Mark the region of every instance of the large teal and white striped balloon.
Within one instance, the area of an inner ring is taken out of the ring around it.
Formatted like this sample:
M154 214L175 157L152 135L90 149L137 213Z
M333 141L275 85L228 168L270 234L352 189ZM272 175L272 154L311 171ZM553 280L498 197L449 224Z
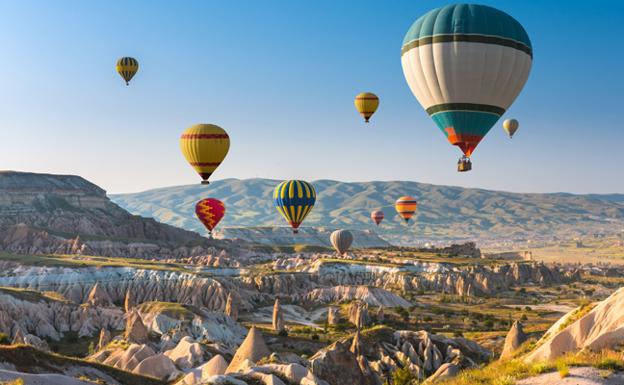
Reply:
M533 55L531 43L525 30L516 20L506 13L488 6L468 4L456 4L435 9L420 17L409 29L403 41L401 59L405 78L412 92L423 107L446 136L450 143L459 147L469 157L478 144L518 96L528 77L531 68Z

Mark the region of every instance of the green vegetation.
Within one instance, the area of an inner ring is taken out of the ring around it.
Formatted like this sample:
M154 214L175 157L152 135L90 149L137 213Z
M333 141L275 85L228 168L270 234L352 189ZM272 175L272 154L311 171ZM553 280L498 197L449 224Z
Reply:
M50 294L50 292L42 292L34 291L26 289L9 287L0 287L0 293L7 294L24 301L35 302L39 302L43 301L48 302L62 302L67 301L59 294Z
M193 272L186 269L183 263L165 263L157 261L129 258L105 257L78 255L20 255L3 252L0 252L0 260L11 261L19 263L23 265L38 266L61 267L131 267L139 269L189 272Z
M140 311L146 313L161 313L168 316L172 318L181 319L191 319L194 317L198 310L193 307L194 306L170 302L151 301L143 303L139 306Z
M621 351L606 350L597 353L591 352L584 352L562 356L553 362L542 362L531 364L524 363L522 360L516 358L504 361L496 361L481 368L464 371L454 378L438 382L435 384L444 385L490 385L513 384L518 380L557 370L562 378L568 376L570 367L586 366L604 370L624 370L624 356Z

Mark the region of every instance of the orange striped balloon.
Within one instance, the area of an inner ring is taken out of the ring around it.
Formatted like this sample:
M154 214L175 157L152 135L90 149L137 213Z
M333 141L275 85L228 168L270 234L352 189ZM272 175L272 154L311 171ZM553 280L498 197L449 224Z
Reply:
M413 216L417 209L417 200L410 196L403 196L398 199L395 203L395 208L398 214L404 219L407 224L412 216Z

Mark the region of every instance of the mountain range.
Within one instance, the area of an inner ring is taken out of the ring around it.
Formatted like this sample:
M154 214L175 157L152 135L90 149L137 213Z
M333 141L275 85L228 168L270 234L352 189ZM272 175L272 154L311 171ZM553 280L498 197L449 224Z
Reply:
M597 194L579 195L564 193L519 193L427 184L408 181L343 182L328 180L313 181L317 194L316 205L302 226L372 230L391 242L397 244L421 244L427 242L474 240L482 242L523 242L557 237L566 239L597 233L617 233L624 227L624 194L601 195ZM193 185L159 188L137 193L112 195L111 200L134 214L154 218L159 221L189 230L204 232L202 224L194 217L194 205L201 198L212 197L222 200L226 206L226 214L219 228L238 227L285 226L285 222L273 207L272 192L279 181L267 179L227 179L212 182L208 185ZM405 195L416 197L419 204L415 220L406 225L398 216L393 208L394 200ZM383 209L386 217L380 226L376 227L369 217L371 210Z

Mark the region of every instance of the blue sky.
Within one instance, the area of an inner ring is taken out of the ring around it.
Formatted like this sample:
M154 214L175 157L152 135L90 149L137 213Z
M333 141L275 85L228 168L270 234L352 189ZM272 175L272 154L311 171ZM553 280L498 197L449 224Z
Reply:
M42 172L79 174L111 192L128 192L163 186L196 183L199 179L183 158L177 145L180 132L196 122L214 123L226 128L233 142L229 155L212 178L334 179L347 181L402 180L528 192L564 191L575 192L624 192L622 144L624 140L622 118L624 86L621 70L624 59L621 38L622 2L482 1L513 15L527 30L534 46L534 65L526 87L505 116L520 119L521 129L511 142L497 124L473 155L474 171L465 174L454 171L459 149L449 145L409 91L400 66L400 49L404 33L419 16L447 1L176 1L0 1L0 133L0 168ZM353 106L353 97L363 90L379 94L381 106L369 125L364 125ZM136 56L142 67L128 88L113 70L117 57Z

